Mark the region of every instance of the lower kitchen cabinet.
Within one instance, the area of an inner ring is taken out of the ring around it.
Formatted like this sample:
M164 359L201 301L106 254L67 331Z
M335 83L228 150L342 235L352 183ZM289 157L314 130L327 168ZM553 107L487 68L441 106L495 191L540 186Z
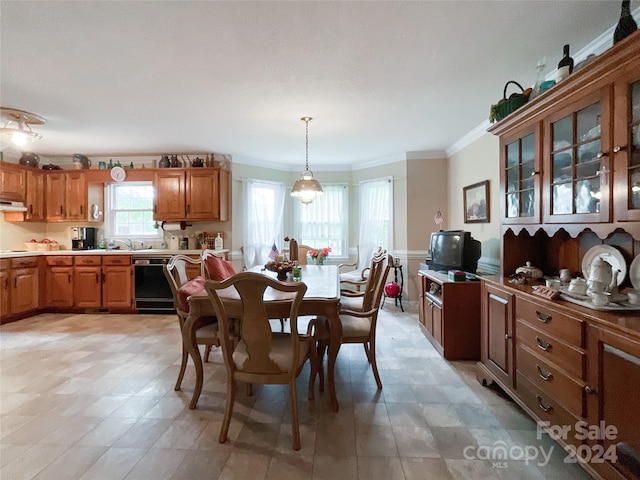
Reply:
M74 256L74 306L82 308L97 308L102 306L101 289L102 291L102 257L94 255Z
M131 308L133 301L133 268L131 264L131 257L119 255L117 256L104 256L103 261L102 280L103 278L102 291L102 306L106 308Z
M2 299L1 316L6 317L12 315L22 314L32 311L36 311L39 307L40 284L39 277L39 262L38 257L22 257L20 258L3 259L0 263L0 280L2 288Z
M46 276L46 307L71 308L74 304L74 284L73 257L69 255L67 256L46 256L47 269Z

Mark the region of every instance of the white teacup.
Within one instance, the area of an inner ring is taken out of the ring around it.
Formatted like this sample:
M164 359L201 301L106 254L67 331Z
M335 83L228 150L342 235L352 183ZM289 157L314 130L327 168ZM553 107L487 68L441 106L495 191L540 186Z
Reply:
M589 295L591 298L592 303L597 306L605 306L609 304L610 300L610 296L608 293L600 292L595 292L591 291L590 290Z
M586 281L582 278L573 278L570 283L568 289L569 292L578 295L586 295L587 289L587 285Z
M546 286L551 288L558 289L561 285L561 281L558 279L552 278L550 278L545 280Z

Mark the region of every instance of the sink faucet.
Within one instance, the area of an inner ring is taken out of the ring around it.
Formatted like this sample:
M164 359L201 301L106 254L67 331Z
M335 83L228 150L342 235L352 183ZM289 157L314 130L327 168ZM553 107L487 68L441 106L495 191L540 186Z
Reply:
M133 243L131 239L112 239L112 242L115 243L119 243L125 245L129 251L133 251Z

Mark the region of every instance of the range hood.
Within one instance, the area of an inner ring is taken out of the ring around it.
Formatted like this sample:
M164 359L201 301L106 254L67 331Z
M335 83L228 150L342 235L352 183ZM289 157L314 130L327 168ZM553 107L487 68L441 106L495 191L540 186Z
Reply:
M22 202L17 202L0 200L0 211L21 212L23 212L28 211Z

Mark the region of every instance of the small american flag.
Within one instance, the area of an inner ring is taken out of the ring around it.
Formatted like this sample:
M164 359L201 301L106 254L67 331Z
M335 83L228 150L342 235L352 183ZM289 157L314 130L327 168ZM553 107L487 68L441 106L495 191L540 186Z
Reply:
M279 255L279 251L275 243L275 241L268 256L271 259L275 262Z

